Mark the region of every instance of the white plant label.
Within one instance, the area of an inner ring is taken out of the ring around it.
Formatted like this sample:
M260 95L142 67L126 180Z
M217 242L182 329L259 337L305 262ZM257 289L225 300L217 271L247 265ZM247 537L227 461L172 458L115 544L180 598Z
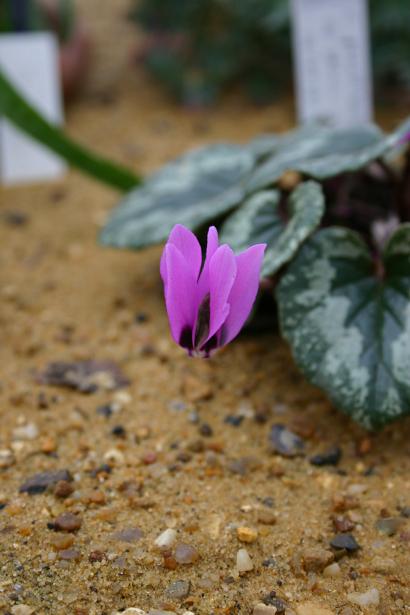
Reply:
M346 127L372 122L372 98L368 12L367 0L291 0L292 10L294 61L299 122L323 121L337 127Z
M58 46L55 38L51 33L42 32L0 35L0 68L18 90L50 121L56 124L61 124L63 120L63 112L58 61ZM0 181L6 184L51 180L60 177L66 168L62 160L47 149L17 129L0 115Z

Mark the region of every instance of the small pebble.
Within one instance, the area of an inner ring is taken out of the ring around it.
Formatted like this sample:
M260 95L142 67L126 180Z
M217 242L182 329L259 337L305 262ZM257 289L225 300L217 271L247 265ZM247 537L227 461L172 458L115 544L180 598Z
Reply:
M134 528L127 528L119 531L113 534L113 538L117 540L122 542L133 543L137 542L143 537L143 533L141 529L136 527Z
M403 519L399 517L385 517L387 518L378 519L376 522L376 528L382 533L388 536L392 536L396 534L403 524Z
M31 422L23 426L15 428L13 431L13 439L18 440L35 440L39 435L39 430L35 423Z
M245 417L240 415L229 415L225 417L224 422L226 424L227 424L231 425L235 427L239 427L243 421Z
M360 547L353 535L345 533L339 534L334 536L330 542L331 546L336 549L344 549L347 551L352 553L358 550Z
M173 546L175 542L177 537L177 533L175 529L168 528L157 537L154 543L159 549L164 550L169 549Z
M167 598L180 600L186 598L189 594L191 585L190 581L182 580L178 580L170 584L166 591Z
M113 413L113 409L111 404L103 404L105 405L98 406L96 410L97 414L106 418L107 418L111 417Z
M74 538L70 535L57 535L51 537L50 542L53 549L57 551L61 551L65 549L67 549L72 546L74 542Z
M325 567L323 571L323 575L324 577L329 578L337 577L341 575L341 569L338 563L336 562L335 562Z
M27 479L19 489L19 493L27 493L30 495L34 495L43 493L50 487L52 487L60 481L72 482L73 478L68 470L62 470L52 472L54 471L36 474Z
M329 550L323 548L319 546L307 548L302 551L302 558L304 569L308 572L320 572L327 566L333 562L334 558L334 554Z
M371 568L375 571L384 574L389 574L393 573L396 569L396 563L393 559L379 556L375 556L372 560L371 564Z
M69 532L73 532L79 530L82 524L82 520L79 516L69 512L66 512L56 517L52 524L53 529L57 531Z
M258 537L258 533L255 529L244 526L240 526L242 527L238 527L236 531L239 541L247 543L252 543L256 541Z
M264 603L259 603L254 607L252 615L276 615L277 611L276 607L263 604Z
M367 591L363 593L356 592L352 592L347 594L347 599L354 604L365 607L368 606L373 605L377 606L380 601L379 591L375 588L372 588Z
M192 546L188 544L182 543L176 544L175 553L175 559L177 563L182 564L191 564L196 562L199 558L199 554L197 550Z
M12 615L31 615L35 613L34 609L29 606L24 604L19 604L21 605L16 605L12 607L11 607L10 611Z
M274 525L277 521L277 514L273 511L267 508L262 508L257 510L257 518L258 522L267 525Z
M59 552L59 559L67 561L77 561L81 559L81 555L79 551L75 549L66 549Z
M121 425L117 425L112 428L111 432L115 437L124 438L126 437L126 432L125 428Z
M341 448L337 446L333 446L322 453L320 453L310 458L310 463L315 466L336 465L338 464L341 458L342 454Z
M204 423L200 425L199 430L200 435L204 436L205 437L212 437L213 435L213 431L212 427L208 424L206 423Z
M305 446L304 441L297 435L288 429L285 425L279 424L274 424L270 430L269 441L271 451L286 457L292 457L303 454Z
M74 488L71 483L65 480L62 480L57 482L54 488L54 495L57 497L61 498L65 498L72 494L74 492Z
M239 549L237 553L236 560L236 568L239 573L243 573L247 572L252 571L254 567L251 559L247 550L245 549Z

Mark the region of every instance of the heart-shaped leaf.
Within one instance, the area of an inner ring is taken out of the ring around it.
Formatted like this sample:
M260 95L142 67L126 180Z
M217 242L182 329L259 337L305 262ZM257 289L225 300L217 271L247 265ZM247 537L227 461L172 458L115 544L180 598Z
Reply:
M294 190L290 198L289 209L289 220L284 220L279 210L280 198L280 192L276 190L259 192L251 197L236 211L228 218L222 228L221 235L221 241L229 244L237 252L244 250L251 245L257 243L267 243L267 248L261 274L265 276L272 275L295 255L300 246L313 231L318 227L324 212L324 196L320 185L312 180L301 184Z
M378 275L369 251L360 237L348 229L332 227L318 232L305 243L281 280L277 292L282 333L291 345L296 362L313 383L325 390L334 403L366 428L375 429L410 412L410 224L400 226L386 245Z
M345 172L358 170L378 158L385 156L392 148L396 147L401 138L410 128L410 121L408 120L394 132L389 135L385 135L375 126L362 126L350 129L334 129L323 127L317 127L309 133L302 131L291 134L284 137L281 145L276 148L272 155L256 168L247 182L247 190L248 194L274 184L286 170L292 169L317 180L321 180L338 175Z
M256 154L241 146L230 144L216 144L189 153L164 167L145 182L142 187L131 191L112 214L100 237L102 244L123 248L139 248L165 240L175 223L183 224L193 230L227 212L240 202L244 196L243 179L254 166Z

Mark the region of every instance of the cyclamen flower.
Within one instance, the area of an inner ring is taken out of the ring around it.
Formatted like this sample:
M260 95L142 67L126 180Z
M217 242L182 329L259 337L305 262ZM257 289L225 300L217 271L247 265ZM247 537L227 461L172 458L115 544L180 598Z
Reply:
M163 252L160 269L164 285L165 298L172 337L178 344L187 349L190 355L208 357L212 351L227 344L238 335L249 315L257 294L259 283L259 277L266 244L255 244L237 256L228 245L219 245L216 227L209 227L205 261L202 268L202 253L200 244L194 234L182 225L176 225L171 232Z

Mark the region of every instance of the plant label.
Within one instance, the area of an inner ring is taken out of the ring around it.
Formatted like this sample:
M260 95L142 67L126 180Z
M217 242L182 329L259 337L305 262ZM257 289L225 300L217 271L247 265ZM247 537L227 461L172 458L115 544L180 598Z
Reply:
M322 121L334 126L347 127L372 122L372 99L368 11L367 0L291 0L293 29L294 67L299 121L303 123L307 122Z
M39 33L28 33L0 35L0 68L13 84L41 114L53 123L62 124L63 112L60 82L57 41L52 34L45 32ZM14 127L9 121L0 116L0 181L6 184L51 180L60 177L66 168L62 160L43 146Z

